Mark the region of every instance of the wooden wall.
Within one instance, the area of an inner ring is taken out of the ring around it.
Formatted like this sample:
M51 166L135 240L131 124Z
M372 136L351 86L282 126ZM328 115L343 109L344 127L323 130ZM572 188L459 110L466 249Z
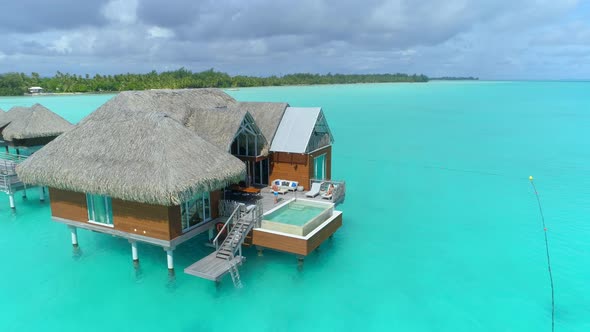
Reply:
M147 204L121 200L112 198L112 201L114 229L134 234L160 239L167 240L171 240L170 231L170 227L168 217L168 207L164 206Z
M211 215L212 219L218 218L219 216L219 201L223 199L223 191L220 190L216 191L210 192L210 197Z
M326 154L326 179L331 179L331 168L332 154L331 145L322 149L309 154L299 154L280 152L275 152L270 155L270 181L277 179L297 181L306 190L310 190L310 181L313 177L314 173L313 162L314 158L322 154Z
M50 201L50 205L52 213L52 216L75 221L84 222L88 222L88 215L86 199L86 195L83 193L72 192L53 188L49 188Z
M133 202L112 198L113 220L114 229L134 234L165 240L171 240L183 234L182 231L180 206L163 206ZM52 216L79 222L88 223L88 215L86 199L86 195L82 193L61 190L53 188L49 188ZM219 202L222 197L222 191L215 191L210 193L212 219L217 218L219 214L218 209Z

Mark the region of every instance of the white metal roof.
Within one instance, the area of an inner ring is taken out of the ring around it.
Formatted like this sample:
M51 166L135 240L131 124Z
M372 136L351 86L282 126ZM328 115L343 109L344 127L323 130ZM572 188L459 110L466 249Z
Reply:
M295 153L305 153L312 133L321 110L319 107L311 108L287 107L274 137L271 147L271 151Z

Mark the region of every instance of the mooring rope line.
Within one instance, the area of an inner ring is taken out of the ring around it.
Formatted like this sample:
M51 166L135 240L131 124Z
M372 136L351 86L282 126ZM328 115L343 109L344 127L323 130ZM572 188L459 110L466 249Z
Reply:
M534 183L534 180L532 176L530 176L529 179L534 191L538 204L541 217L544 234L545 245L549 276L551 289L552 314L551 320L552 326L551 332L555 331L554 330L555 321L554 319L555 313L554 290L554 285L551 266L548 241L547 229L544 216L543 211L538 192Z

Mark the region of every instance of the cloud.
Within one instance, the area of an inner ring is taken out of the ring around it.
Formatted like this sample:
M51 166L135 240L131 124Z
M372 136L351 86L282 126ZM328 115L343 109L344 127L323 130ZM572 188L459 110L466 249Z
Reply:
M130 24L135 23L137 17L137 13L138 0L110 0L102 9L101 11L105 18L110 21L117 23Z
M10 32L31 33L59 29L73 29L84 26L102 26L107 23L100 13L102 6L107 2L102 0L85 1L71 0L56 0L48 1L26 0L20 0L16 1L3 1L0 12L0 32Z
M515 74L525 77L556 71L549 66L575 62L578 75L590 75L590 69L580 65L581 50L590 39L590 28L587 24L590 14L589 5L573 0L523 0L516 2L489 0L472 1L464 0L367 0L360 4L356 1L314 0L301 0L295 3L287 0L229 0L207 1L172 0L165 3L153 0L121 0L99 1L81 5L75 1L57 0L62 12L40 3L39 13L47 10L47 16L11 3L0 16L0 51L4 56L0 72L15 69L6 65L11 59L33 59L27 63L16 62L18 70L51 73L56 70L76 72L89 71L115 73L125 64L125 71L143 71L184 66L198 71L212 67L235 74L278 74L299 71L324 72L413 72L434 75L473 75L494 78L505 78ZM19 17L21 22L34 22L28 25L2 23L3 18ZM558 57L568 57L567 61L549 61Z

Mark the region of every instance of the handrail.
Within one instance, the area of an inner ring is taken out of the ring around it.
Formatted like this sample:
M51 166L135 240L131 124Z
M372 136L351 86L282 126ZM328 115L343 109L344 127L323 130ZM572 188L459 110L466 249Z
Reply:
M4 152L0 152L0 160L4 160L17 162L18 163L24 161L29 156L19 155Z
M213 242L215 245L216 250L220 249L219 248L218 240L220 236L234 217L237 212L239 211L242 206L240 205L238 205L234 210L224 225L218 233L216 237L214 238ZM229 228L228 230L228 236L229 234Z

